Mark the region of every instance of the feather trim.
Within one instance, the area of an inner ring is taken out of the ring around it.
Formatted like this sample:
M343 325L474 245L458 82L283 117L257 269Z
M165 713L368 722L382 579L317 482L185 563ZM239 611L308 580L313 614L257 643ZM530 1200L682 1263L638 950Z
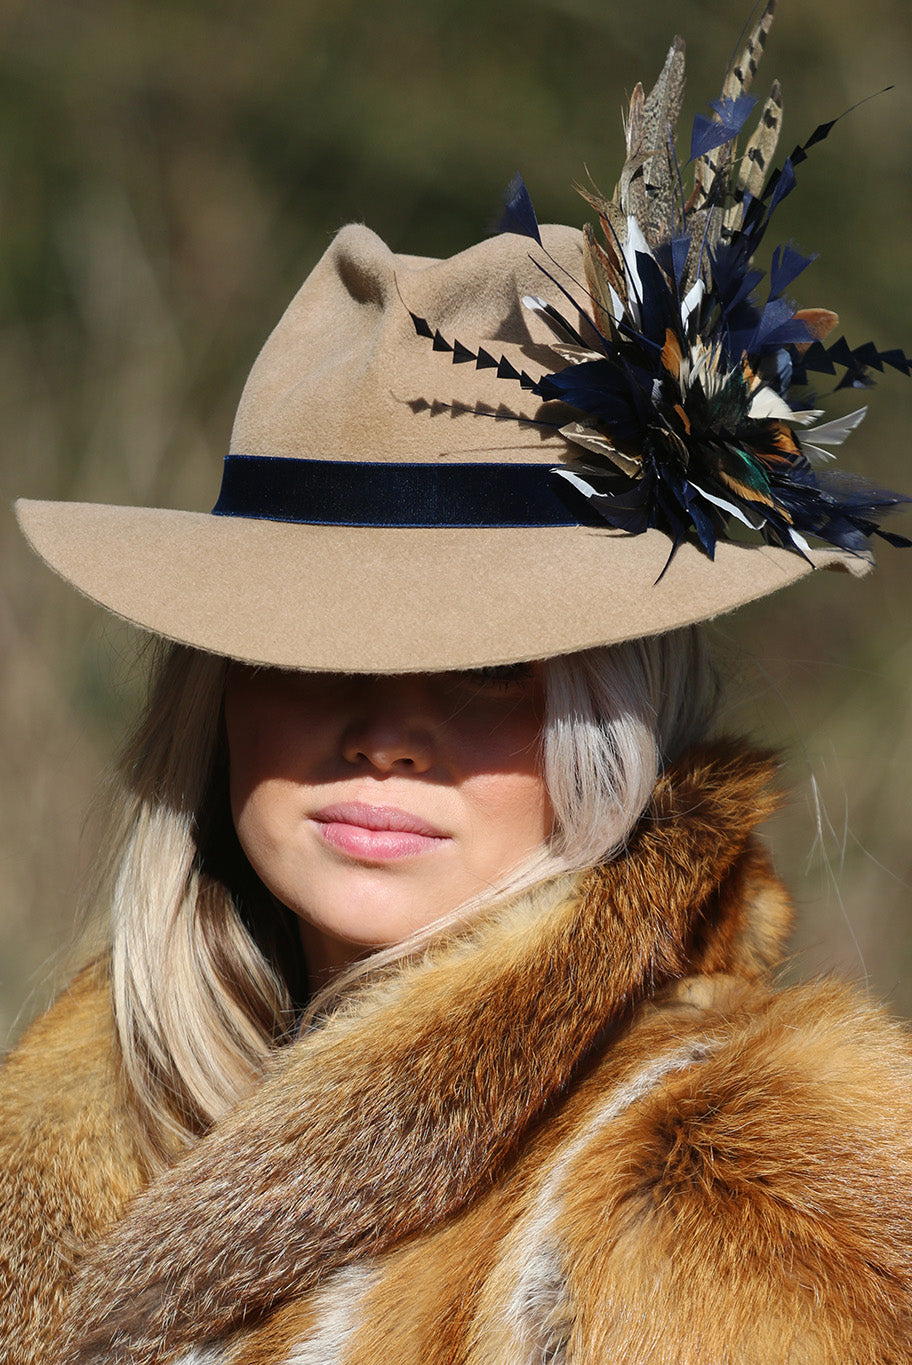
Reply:
M585 317L593 336L576 350L578 330L553 304L533 303L563 339L554 354L566 366L535 378L478 350L440 338L429 321L412 316L418 332L479 365L490 363L546 402L557 401L575 410L575 420L560 424L560 433L590 457L573 468L573 482L608 525L635 534L657 527L670 537L672 554L684 538L694 536L708 555L741 524L768 542L806 555L811 537L864 556L874 534L901 546L912 542L881 530L883 516L908 500L907 496L813 468L831 460L829 430L839 429L843 440L857 422L835 419L805 444L796 431L816 408L805 391L811 371L837 375L836 389L872 386L872 372L891 367L909 376L912 362L901 349L879 351L871 342L854 348L843 338L824 346L837 315L825 309L798 309L785 294L812 259L788 244L772 253L767 295L755 260L777 208L797 184L796 169L839 120L823 123L772 172L782 117L782 92L775 82L741 158L736 144L756 102L751 91L775 12L775 0L767 1L708 116L696 117L691 143L695 188L685 200L673 136L684 86L684 42L676 37L651 93L635 86L626 120L626 160L611 200L593 186L580 191L598 217L584 227ZM513 184L510 200L522 199L527 235L539 240L527 193ZM533 259L576 312L578 302L533 254Z

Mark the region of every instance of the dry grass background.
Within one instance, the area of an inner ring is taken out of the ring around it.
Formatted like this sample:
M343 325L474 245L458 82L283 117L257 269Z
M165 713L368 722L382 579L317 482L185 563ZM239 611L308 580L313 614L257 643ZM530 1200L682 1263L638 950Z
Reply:
M581 222L585 209L570 188L588 166L597 182L610 188L621 160L620 106L635 80L654 78L675 30L689 38L688 117L716 92L747 10L724 0L279 0L262 7L224 0L5 0L0 9L0 402L3 415L0 529L0 1038L45 996L66 954L80 881L93 856L95 823L85 816L142 688L134 633L93 611L28 556L7 507L17 494L206 508L212 503L238 390L261 340L337 225L361 217L400 250L446 255L482 236L511 172L521 167L542 218ZM799 962L806 971L833 962L912 1014L910 801L912 556L884 548L880 575L862 584L827 575L715 628L733 680L729 724L785 746L794 794L772 833L803 912ZM850 105L893 81L896 88L851 114L801 170L801 188L780 214L779 231L823 256L796 288L803 300L838 307L850 339L912 347L912 20L905 0L782 0L760 86L779 75L786 93L786 148ZM912 384L890 373L873 396L871 417L846 449L846 464L912 492L908 455Z

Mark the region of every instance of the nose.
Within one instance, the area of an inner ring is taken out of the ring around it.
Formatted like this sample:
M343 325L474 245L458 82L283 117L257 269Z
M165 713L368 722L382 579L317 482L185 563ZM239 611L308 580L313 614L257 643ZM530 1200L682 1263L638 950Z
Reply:
M367 765L382 773L424 773L435 764L437 746L436 729L429 691L421 677L405 675L364 679L358 689L356 706L342 736L342 754L347 762L356 766Z

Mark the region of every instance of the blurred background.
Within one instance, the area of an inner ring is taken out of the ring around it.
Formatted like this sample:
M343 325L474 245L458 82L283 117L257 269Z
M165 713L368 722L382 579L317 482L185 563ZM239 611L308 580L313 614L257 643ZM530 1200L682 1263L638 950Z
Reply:
M503 185L521 168L541 219L582 223L587 209L571 187L588 172L609 192L624 160L620 110L635 81L653 82L675 31L687 37L689 81L682 128L717 94L749 6L718 0L273 0L266 6L214 0L1 0L0 22L0 727L0 1042L42 1003L63 972L82 882L96 852L98 791L143 690L139 635L91 608L35 561L17 535L8 504L17 495L208 508L214 501L237 395L262 340L338 225L361 218L398 250L445 256L479 239L497 216ZM790 798L769 833L801 911L794 972L838 967L904 1014L912 1014L912 801L912 553L882 548L879 575L862 583L827 574L712 628L732 685L727 724L783 748ZM780 77L786 98L782 156L817 125L891 83L896 86L845 118L800 170L800 188L777 215L777 234L822 257L794 287L802 303L835 307L851 342L912 347L912 14L903 0L782 0L756 93ZM887 371L865 424L844 449L845 464L886 485L911 491L912 382ZM859 406L864 394L836 396L832 414Z

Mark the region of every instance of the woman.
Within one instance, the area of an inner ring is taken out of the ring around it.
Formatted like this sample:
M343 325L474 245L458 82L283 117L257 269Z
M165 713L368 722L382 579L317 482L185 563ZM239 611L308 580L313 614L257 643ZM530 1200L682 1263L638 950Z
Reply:
M912 1313L912 1058L906 1034L836 984L773 990L790 905L754 832L774 806L775 761L736 742L709 742L718 688L695 624L827 566L866 570L866 542L894 495L844 488L810 471L807 452L840 442L855 421L822 423L796 406L794 390L814 364L861 376L865 353L823 347L833 315L749 298L748 265L777 194L726 168L742 92L772 11L767 11L703 138L683 248L667 129L683 83L683 45L674 45L654 96L633 93L626 166L615 201L596 201L605 236L538 226L519 188L504 233L445 262L395 256L364 227L343 229L268 340L242 396L215 514L25 503L19 518L38 552L92 598L170 641L124 770L125 799L109 877L111 944L21 1041L2 1073L3 1271L0 1341L15 1361L397 1362L908 1360ZM768 161L775 92L750 145Z

